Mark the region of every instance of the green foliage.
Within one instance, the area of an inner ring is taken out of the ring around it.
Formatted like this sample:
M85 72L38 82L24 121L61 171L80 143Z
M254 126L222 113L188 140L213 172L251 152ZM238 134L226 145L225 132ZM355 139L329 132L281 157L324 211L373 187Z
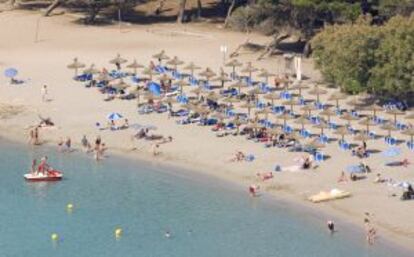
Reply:
M360 20L356 24L336 25L328 27L312 39L312 43L314 50L313 55L315 59L316 65L321 71L325 78L336 85L340 85L342 90L351 93L357 93L365 91L379 95L384 95L390 97L404 97L407 92L414 92L414 16L410 18L397 17L393 18L383 26L372 26L365 20Z

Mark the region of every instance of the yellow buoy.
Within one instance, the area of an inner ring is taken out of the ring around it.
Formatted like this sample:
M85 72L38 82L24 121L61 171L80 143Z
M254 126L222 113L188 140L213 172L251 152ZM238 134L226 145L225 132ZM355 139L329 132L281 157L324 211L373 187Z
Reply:
M54 241L58 241L59 237L57 233L52 233L51 236L51 240Z
M114 233L116 238L118 238L122 236L123 230L120 228L116 228Z
M67 209L67 211L72 211L74 207L75 206L71 203L68 203L66 207Z

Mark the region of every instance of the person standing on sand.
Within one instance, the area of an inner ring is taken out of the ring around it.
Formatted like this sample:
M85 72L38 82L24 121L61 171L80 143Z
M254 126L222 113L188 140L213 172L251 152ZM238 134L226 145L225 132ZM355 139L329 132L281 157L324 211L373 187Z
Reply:
M48 91L47 85L43 85L42 89L41 87L41 92L42 102L46 102L47 101Z
M36 145L38 145L40 143L39 140L39 130L37 126L34 130L34 140L33 144Z
M328 220L327 223L328 229L332 235L335 231L335 225L333 221L332 220Z
M29 138L28 143L32 145L34 144L34 131L32 128L29 132Z
M156 156L160 154L159 148L159 144L153 144L151 150L151 151L154 157L155 156Z

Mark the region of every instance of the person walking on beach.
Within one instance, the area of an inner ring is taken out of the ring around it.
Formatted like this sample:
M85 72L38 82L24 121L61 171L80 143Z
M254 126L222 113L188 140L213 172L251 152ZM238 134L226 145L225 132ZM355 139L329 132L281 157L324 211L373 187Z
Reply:
M34 140L33 144L36 145L38 145L40 143L39 140L39 130L37 126L34 130Z
M42 102L46 102L47 101L48 91L47 85L43 85L42 89L41 87L41 92Z
M332 220L328 220L327 223L328 230L329 230L332 235L335 231L335 225L333 221Z

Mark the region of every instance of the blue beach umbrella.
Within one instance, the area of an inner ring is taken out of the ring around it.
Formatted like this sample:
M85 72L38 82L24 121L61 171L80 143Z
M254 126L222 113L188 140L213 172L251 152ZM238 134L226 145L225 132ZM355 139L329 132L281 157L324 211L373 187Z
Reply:
M148 86L148 90L154 95L156 96L160 96L161 94L161 86L158 84L154 82L150 82Z
M113 121L118 120L124 117L120 114L118 113L110 113L109 115L108 113L107 119Z
M8 78L12 78L16 77L18 73L17 69L13 68L9 68L4 71L4 75Z
M393 147L389 148L382 153L383 156L386 157L395 157L400 155L401 153L401 149L397 147Z

